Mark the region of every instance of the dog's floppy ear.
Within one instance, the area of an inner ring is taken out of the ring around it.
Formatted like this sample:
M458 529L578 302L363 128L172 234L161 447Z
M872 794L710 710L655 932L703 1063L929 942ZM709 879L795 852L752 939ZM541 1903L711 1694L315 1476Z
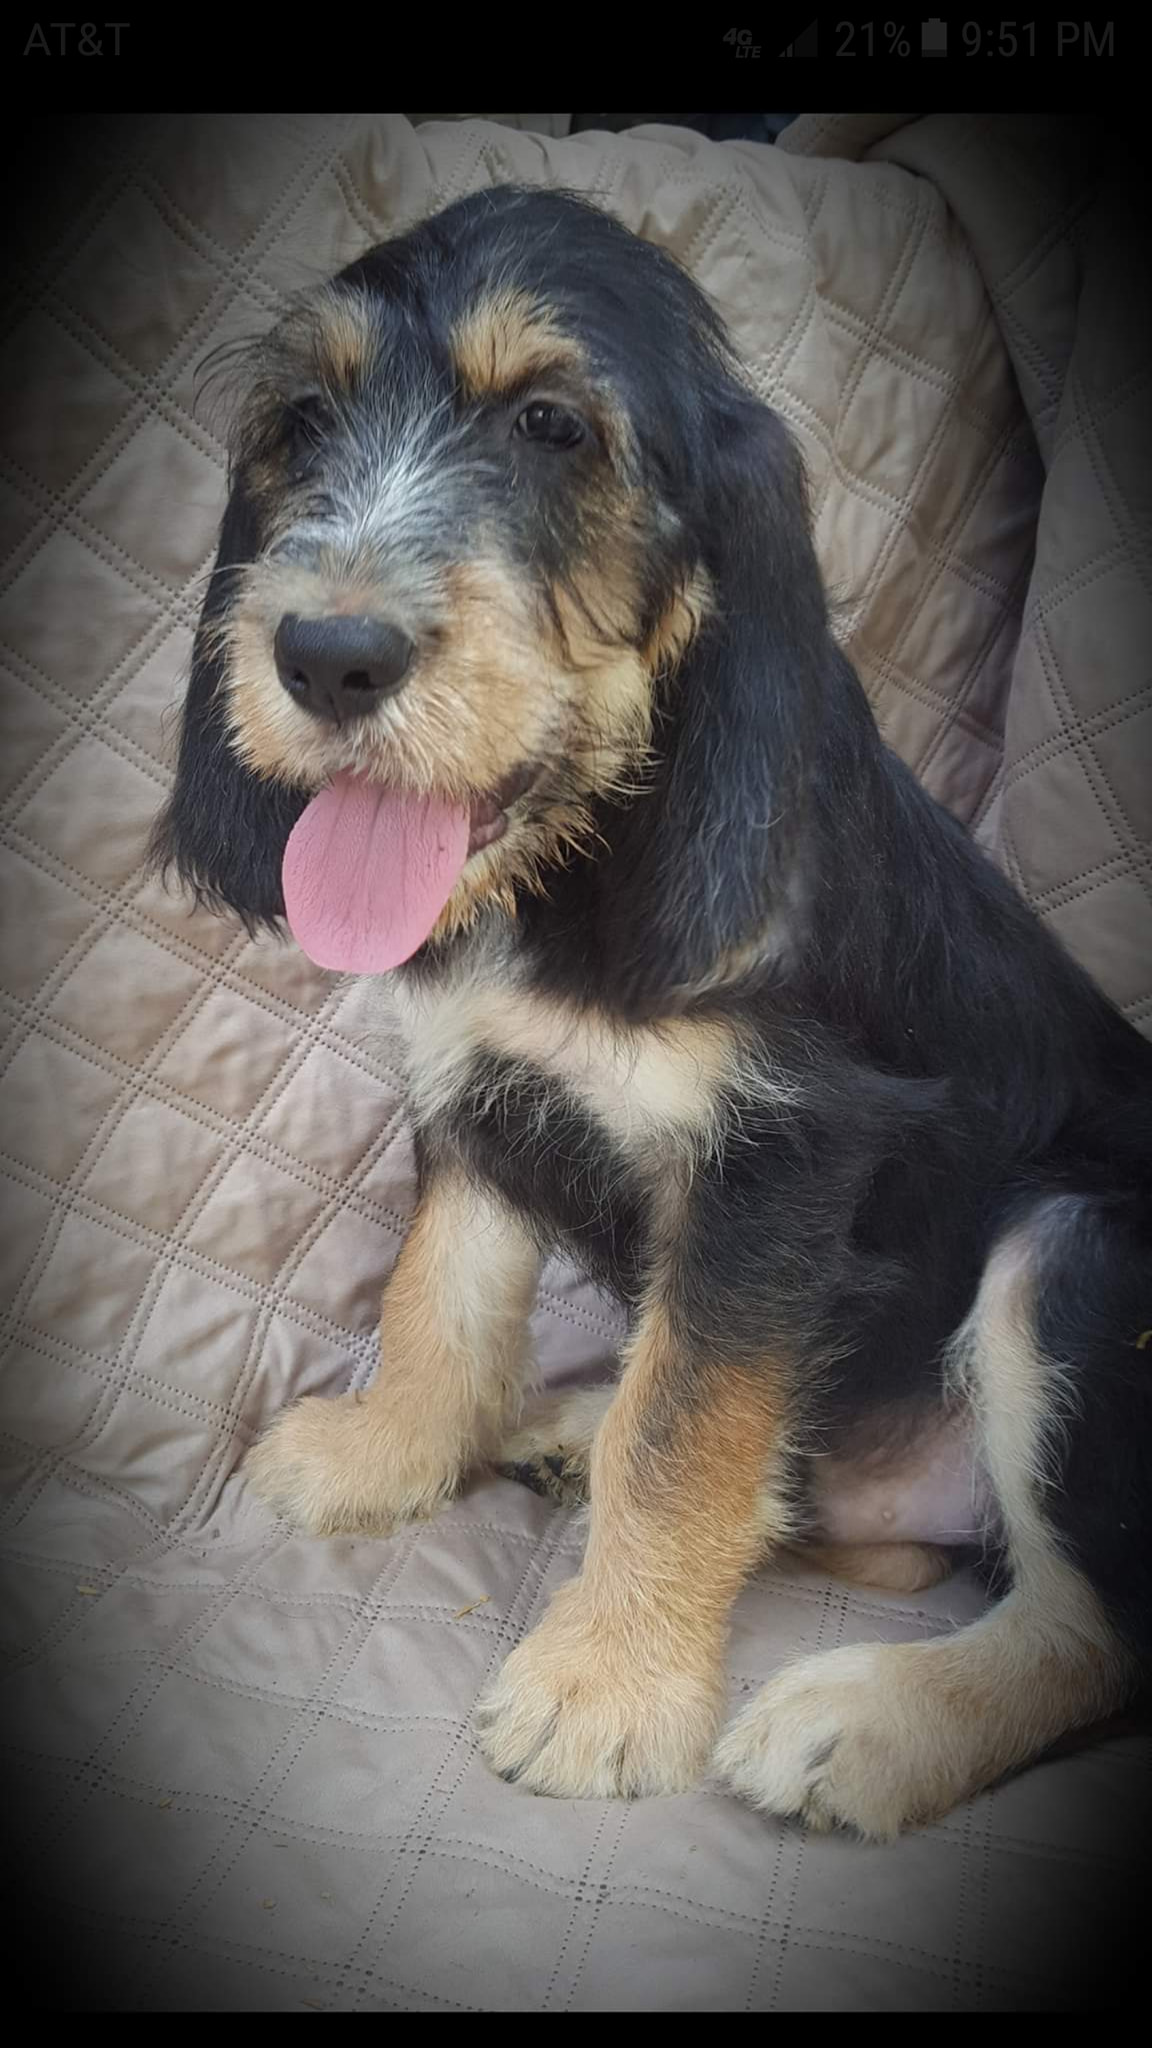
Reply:
M195 641L174 789L152 835L151 861L163 871L172 871L204 902L218 909L232 909L251 927L282 917L281 861L289 833L308 800L305 794L262 780L237 758L227 738L222 662L215 630L228 603L235 572L259 553L258 528L251 500L240 481L234 484Z
M725 961L788 918L795 904L794 876L804 837L807 787L814 748L836 669L825 596L810 536L802 464L788 431L773 412L733 384L703 417L701 477L682 513L712 595L695 638L672 672L658 680L653 787L636 799L612 836L613 856L601 914L602 967L618 1006L639 1016L685 1000L724 971Z

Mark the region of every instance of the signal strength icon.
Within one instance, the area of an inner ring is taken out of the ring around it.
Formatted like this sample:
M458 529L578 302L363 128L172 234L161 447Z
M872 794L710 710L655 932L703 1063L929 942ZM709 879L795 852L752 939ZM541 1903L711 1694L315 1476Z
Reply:
M814 58L818 56L818 21L814 20L799 36L780 53L783 58Z

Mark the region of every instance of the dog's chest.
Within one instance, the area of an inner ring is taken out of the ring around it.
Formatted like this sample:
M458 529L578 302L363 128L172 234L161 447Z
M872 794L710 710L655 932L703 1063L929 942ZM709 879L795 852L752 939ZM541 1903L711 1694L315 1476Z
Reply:
M617 1026L589 1007L578 1010L492 973L459 974L436 988L407 986L401 997L407 1040L407 1071L415 1119L427 1134L447 1143L548 1241L565 1246L586 1270L634 1302L643 1289L656 1211L664 1225L690 1179L692 1163L715 1144L735 1051L726 1027L682 1021L645 1029Z
M579 1116L621 1163L646 1173L711 1143L736 1056L730 1032L717 1022L678 1019L647 1028L612 1023L592 1007L577 1008L479 968L432 987L404 984L399 995L407 1042L407 1071L415 1115L424 1125L474 1112L479 1098L533 1094L541 1125L537 1143L547 1147L555 1138L557 1120Z
M737 1056L731 1031L714 1020L674 1020L643 1029L615 1024L588 1006L579 1010L483 967L436 985L404 985L400 1005L408 1042L408 1082L416 1123L446 1142L550 1240L565 1244L585 1267L629 1298L640 1289L655 1211L668 1228L671 1204L682 1201L695 1165L716 1144Z

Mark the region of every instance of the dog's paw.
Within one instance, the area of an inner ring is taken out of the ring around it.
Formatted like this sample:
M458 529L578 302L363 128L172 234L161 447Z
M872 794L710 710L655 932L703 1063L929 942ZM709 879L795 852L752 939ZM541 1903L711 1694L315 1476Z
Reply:
M421 1456L400 1444L396 1431L381 1420L375 1403L353 1394L337 1398L307 1397L280 1415L248 1455L244 1469L253 1490L269 1505L305 1532L319 1536L346 1533L386 1535L403 1523L429 1517L452 1496L461 1478L459 1465L446 1465L443 1455Z
M566 1798L611 1798L684 1792L697 1783L707 1761L719 1717L720 1687L716 1676L647 1668L637 1661L634 1643L606 1633L581 1611L580 1601L565 1588L540 1626L511 1654L477 1711L481 1750L494 1772L537 1793Z
M984 1782L978 1758L979 1729L960 1727L945 1698L935 1698L928 1644L847 1648L801 1659L765 1686L723 1736L714 1755L714 1768L730 1788L755 1806L822 1831L844 1827L872 1840L890 1840L908 1826L937 1819Z
M586 1465L566 1459L561 1453L544 1452L521 1458L508 1456L503 1450L495 1468L500 1477L512 1480L541 1497L563 1507L574 1510L587 1505L589 1497Z
M822 1572L844 1583L908 1595L928 1589L950 1577L954 1568L953 1556L944 1549L912 1541L862 1545L800 1544L790 1547L790 1554L804 1568Z
M571 1509L586 1505L590 1496L589 1470L593 1437L615 1392L614 1385L580 1390L551 1401L538 1410L500 1448L496 1470L541 1496Z

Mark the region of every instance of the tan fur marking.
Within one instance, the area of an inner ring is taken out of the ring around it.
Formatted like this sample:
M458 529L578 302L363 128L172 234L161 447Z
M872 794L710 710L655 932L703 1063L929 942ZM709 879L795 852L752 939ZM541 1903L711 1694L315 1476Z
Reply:
M540 1257L521 1226L499 1203L461 1178L446 1174L436 1179L419 1206L385 1294L381 1315L381 1369L368 1391L337 1399L306 1398L280 1416L246 1461L255 1490L298 1525L317 1535L341 1531L385 1534L400 1523L430 1515L452 1495L472 1465L493 1454L516 1411L528 1357L528 1319L535 1299Z
M620 1388L595 1438L592 1452L590 1537L582 1574L555 1598L543 1622L509 1659L481 1708L482 1743L494 1769L514 1773L536 1791L569 1798L686 1790L699 1775L721 1710L724 1646L730 1605L765 1538L765 1478L780 1450L785 1382L767 1367L753 1375L715 1366L694 1377L687 1405L679 1346L659 1301L648 1310L628 1351ZM787 1530L787 1510L776 1501L776 1534Z
M315 302L314 323L315 358L323 380L339 388L355 390L371 365L376 346L376 332L369 300L364 294L333 290L321 294Z
M947 1551L930 1545L906 1542L852 1545L809 1543L796 1545L792 1553L800 1564L848 1584L907 1594L923 1591L947 1579L952 1573L952 1561Z
M653 631L643 650L645 665L654 675L673 669L682 658L695 639L702 623L712 609L713 597L710 580L705 571L700 570L672 603Z
M450 345L460 381L470 396L495 397L551 370L560 369L582 374L586 360L578 344L559 330L545 308L525 291L509 287L494 293L468 312L453 332Z
M238 606L225 618L223 632L227 648L228 727L238 755L250 769L270 780L319 788L328 777L317 768L315 736L306 729L305 717L280 685L272 665L270 633ZM285 610L296 608L287 600Z
M597 1507L583 1573L605 1611L619 1598L629 1605L628 1585L651 1575L663 1585L668 1555L683 1561L676 1582L663 1588L660 1602L671 1613L685 1612L695 1628L706 1614L722 1627L728 1604L752 1566L772 1521L774 1541L782 1540L790 1518L772 1478L778 1477L788 1399L788 1368L763 1361L752 1371L717 1363L685 1369L682 1347L659 1299L646 1313L627 1350L618 1394L594 1440L591 1461L592 1494Z

